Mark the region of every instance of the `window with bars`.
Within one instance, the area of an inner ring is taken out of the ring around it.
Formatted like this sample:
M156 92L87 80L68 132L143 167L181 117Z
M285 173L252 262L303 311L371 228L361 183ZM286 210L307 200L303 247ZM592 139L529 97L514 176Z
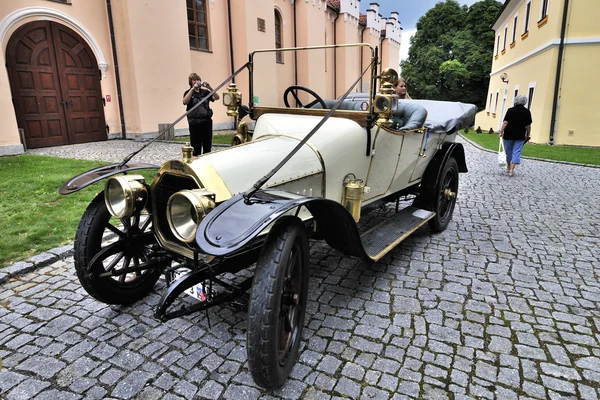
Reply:
M209 50L208 25L208 17L206 7L206 0L187 0L187 15L188 21L189 43L191 49L204 50Z
M280 13L276 10L274 11L275 29L275 48L278 49L282 48L282 21ZM283 64L283 52L277 50L276 55L276 62Z

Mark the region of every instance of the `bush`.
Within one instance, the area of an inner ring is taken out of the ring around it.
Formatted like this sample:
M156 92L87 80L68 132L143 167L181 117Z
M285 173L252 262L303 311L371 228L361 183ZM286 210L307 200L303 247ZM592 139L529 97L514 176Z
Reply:
M490 134L494 134L495 133L493 129L494 128L490 128L488 133Z
M481 134L482 132L482 130L480 126L478 126L476 130L476 133Z
M466 126L463 131L465 134L468 134L469 130L468 126L467 128Z

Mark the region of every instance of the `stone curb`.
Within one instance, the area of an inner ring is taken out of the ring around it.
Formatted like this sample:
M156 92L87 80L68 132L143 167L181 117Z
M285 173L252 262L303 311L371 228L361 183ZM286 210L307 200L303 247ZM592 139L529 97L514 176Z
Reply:
M526 156L522 156L521 158L552 163L576 166L594 168L600 168L600 165L586 164L555 160L545 159L533 157ZM472 141L459 132L459 136L467 142L476 148L483 151L496 154L497 152L493 150L487 149Z
M11 278L22 275L37 269L45 267L59 260L69 257L74 254L73 243L59 247L58 247L36 255L24 261L20 261L6 267L0 269L0 285L6 283Z

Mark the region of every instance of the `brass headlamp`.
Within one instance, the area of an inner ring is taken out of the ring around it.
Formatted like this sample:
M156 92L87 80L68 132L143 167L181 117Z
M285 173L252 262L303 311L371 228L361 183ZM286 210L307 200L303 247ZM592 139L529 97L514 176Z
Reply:
M380 93L375 96L374 103L374 110L380 115L377 121L377 125L381 126L390 127L392 124L392 114L397 108L398 97L395 93L395 87L398 83L398 73L393 69L389 68L382 71L380 76L381 86Z
M223 93L223 105L227 107L227 115L229 116L236 117L238 114L238 109L242 101L242 97L241 93L237 87L236 83L230 83L226 92Z

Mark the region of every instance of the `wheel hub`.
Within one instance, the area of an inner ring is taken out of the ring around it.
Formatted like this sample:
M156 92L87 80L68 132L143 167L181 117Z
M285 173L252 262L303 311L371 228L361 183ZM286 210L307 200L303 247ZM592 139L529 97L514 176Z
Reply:
M443 196L445 200L449 201L455 198L457 194L450 189L448 188L443 191Z

